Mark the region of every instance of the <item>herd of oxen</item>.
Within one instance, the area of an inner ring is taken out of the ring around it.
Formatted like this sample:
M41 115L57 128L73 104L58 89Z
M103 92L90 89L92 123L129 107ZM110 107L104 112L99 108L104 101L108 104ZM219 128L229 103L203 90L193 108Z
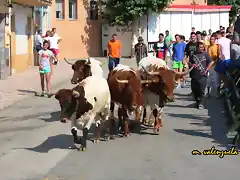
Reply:
M135 120L139 122L139 127L143 121L146 121L149 117L145 107L150 107L151 113L150 113L154 121L153 129L154 133L157 133L162 125L162 111L166 102L174 100L174 90L175 82L190 72L191 68L186 72L180 73L170 70L163 60L153 57L146 57L140 61L138 70L136 70L128 66L120 64L111 71L109 73L107 79L104 76L101 62L98 61L93 58L89 58L85 60L79 60L74 63L69 62L65 59L66 62L71 65L74 72L70 83L77 85L72 89L60 89L58 92L54 93L55 97L59 102L61 109L60 122L65 123L71 120L71 131L75 144L80 144L80 151L85 151L87 147L87 142L88 134L92 124L96 124L94 142L100 142L100 126L104 127L104 136L105 140L114 139L115 134L122 133L124 137L130 135L129 124L129 118L133 115ZM114 116L114 108L117 103L118 107L118 124ZM78 131L82 130L82 137L78 139Z

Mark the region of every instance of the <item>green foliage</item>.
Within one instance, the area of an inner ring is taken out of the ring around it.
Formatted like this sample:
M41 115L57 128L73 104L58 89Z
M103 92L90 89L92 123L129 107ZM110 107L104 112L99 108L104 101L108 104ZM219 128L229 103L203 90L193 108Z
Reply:
M104 7L102 10L102 16L103 18L108 24L113 25L126 25L131 24L133 20L137 18L147 14L149 9L151 9L153 13L156 13L162 11L168 4L168 0L104 0L106 1L101 3Z

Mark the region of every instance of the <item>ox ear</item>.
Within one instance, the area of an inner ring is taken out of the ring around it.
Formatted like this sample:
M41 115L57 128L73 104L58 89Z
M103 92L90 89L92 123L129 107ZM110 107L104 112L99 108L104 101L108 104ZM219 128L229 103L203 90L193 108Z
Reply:
M79 98L80 94L79 92L75 91L73 91L72 96L73 94L74 98Z
M59 100L59 96L58 91L55 95L55 99Z

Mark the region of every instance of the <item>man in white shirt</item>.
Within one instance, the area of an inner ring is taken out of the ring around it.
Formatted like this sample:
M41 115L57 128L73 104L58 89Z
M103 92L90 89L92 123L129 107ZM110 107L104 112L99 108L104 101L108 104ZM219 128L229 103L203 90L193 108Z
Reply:
M61 39L56 33L56 28L53 28L52 31L52 35L50 39L49 37L50 45L50 49L53 53L55 57L54 58L54 63L56 66L58 62L58 58L59 48L58 43L59 43Z
M227 70L228 65L230 62L230 48L231 40L225 37L224 38L224 33L220 31L217 31L216 33L218 38L218 42L220 49L221 57L219 61L217 62L216 67L216 71L220 76L221 80L223 80L225 88L229 87L228 86L228 81L226 76L225 75L225 74Z
M38 29L37 34L35 37L35 47L37 52L39 52L42 48L43 42L42 35L41 37L42 33L42 32L43 31L39 30Z

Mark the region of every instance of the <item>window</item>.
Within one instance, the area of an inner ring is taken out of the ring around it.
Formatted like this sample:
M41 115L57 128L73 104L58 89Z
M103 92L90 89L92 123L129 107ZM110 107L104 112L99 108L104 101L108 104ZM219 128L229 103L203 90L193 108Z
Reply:
M55 0L56 10L56 19L64 19L64 0Z
M98 20L98 5L96 1L95 0L91 0L90 3L90 20Z
M72 19L77 19L77 0L69 0L69 18Z

